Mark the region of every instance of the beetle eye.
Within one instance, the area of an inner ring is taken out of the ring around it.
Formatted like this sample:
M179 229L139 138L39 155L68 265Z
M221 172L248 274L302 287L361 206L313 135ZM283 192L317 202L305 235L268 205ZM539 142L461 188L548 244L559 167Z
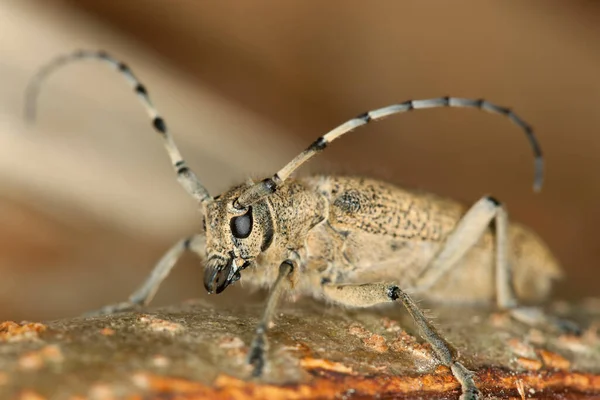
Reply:
M234 217L230 220L230 226L232 234L238 239L242 239L246 238L250 235L253 226L252 207L249 208L246 214L240 216Z

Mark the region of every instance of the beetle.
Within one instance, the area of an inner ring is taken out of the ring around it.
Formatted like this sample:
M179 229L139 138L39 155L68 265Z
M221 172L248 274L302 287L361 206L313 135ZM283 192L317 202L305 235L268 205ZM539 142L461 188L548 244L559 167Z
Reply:
M308 296L347 307L369 307L397 301L404 305L441 363L449 367L462 387L462 398L475 399L480 395L469 370L456 360L449 345L407 293L407 289L432 302L493 303L524 323L577 330L572 323L551 317L535 307L523 307L522 302L539 303L547 298L553 282L562 276L560 265L545 243L530 229L517 223L509 223L505 206L493 197L484 196L469 208L453 200L429 193L407 189L367 177L320 175L292 179L292 174L303 164L322 151L333 141L361 126L394 114L434 107L460 107L473 108L505 116L526 134L535 156L534 190L540 190L543 182L543 160L540 147L531 127L512 111L487 101L452 97L408 101L367 112L349 120L320 137L274 175L258 182L249 180L215 197L211 196L181 155L163 119L151 102L148 91L126 64L101 51L80 50L54 59L40 70L28 87L26 109L27 119L34 119L36 100L41 84L48 75L65 64L84 59L103 61L114 68L128 81L146 109L154 129L162 138L180 185L198 202L203 218L203 232L180 240L163 256L144 283L127 301L107 306L92 314L108 314L148 305L161 284L184 252L191 251L204 261L204 286L209 293L219 293L239 280L270 290L264 314L257 327L248 355L254 376L260 376L264 370L268 328L277 306L285 292Z

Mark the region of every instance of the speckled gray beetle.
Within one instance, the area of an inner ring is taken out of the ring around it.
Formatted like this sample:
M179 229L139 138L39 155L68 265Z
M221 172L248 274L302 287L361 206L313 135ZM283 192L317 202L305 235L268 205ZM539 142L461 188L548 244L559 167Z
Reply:
M147 91L127 65L102 52L79 51L54 60L41 69L29 86L26 113L33 120L37 95L43 79L58 67L76 60L91 59L106 62L126 78L145 107L155 130L163 140L180 184L199 203L204 219L204 232L181 240L172 247L158 263L143 285L125 302L104 307L96 313L105 314L147 305L184 251L189 250L198 255L205 264L204 284L208 293L220 293L239 279L270 290L264 315L257 327L248 357L254 376L260 376L264 368L268 326L282 294L287 291L350 307L368 307L398 301L404 305L441 363L449 367L461 385L464 399L475 399L480 395L469 371L455 359L449 346L404 290L409 289L423 298L434 302L493 303L521 321L531 324L560 324L564 329L576 327L546 315L537 308L520 306L520 301L539 302L547 298L552 282L561 276L561 269L545 244L529 228L508 221L507 212L501 203L489 196L483 197L468 209L454 201L430 194L401 188L388 183L363 177L323 175L292 179L291 175L304 163L327 147L332 141L361 126L394 114L426 108L447 107L475 108L505 116L525 132L535 155L535 191L541 188L543 177L543 161L540 148L530 126L510 110L485 101L451 97L408 101L364 113L344 123L319 138L273 176L256 183L249 181L213 198L183 159L168 130L164 120L151 103Z

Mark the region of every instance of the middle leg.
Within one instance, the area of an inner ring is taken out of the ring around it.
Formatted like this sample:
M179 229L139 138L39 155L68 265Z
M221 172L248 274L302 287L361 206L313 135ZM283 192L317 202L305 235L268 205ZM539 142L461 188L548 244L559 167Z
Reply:
M471 372L456 360L449 344L433 326L409 295L394 285L384 284L345 285L323 285L324 294L329 299L339 304L354 307L370 307L378 304L399 301L404 305L418 327L422 337L431 345L436 356L440 362L450 368L454 376L461 385L462 391L461 400L474 400L479 398L479 392L473 380Z

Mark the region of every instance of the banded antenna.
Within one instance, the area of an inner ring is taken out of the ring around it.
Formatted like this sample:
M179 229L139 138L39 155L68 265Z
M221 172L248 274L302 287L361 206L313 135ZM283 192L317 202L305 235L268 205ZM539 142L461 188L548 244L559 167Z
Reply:
M167 128L165 121L151 102L147 89L137 78L129 67L124 63L114 58L102 51L79 50L70 54L59 56L43 66L30 82L27 88L25 106L25 119L31 122L35 121L37 100L41 86L50 74L69 63L88 59L104 62L111 66L122 76L126 79L135 92L150 118L153 128L163 139L165 148L177 175L178 181L193 198L200 202L205 202L213 200L208 191L201 183L193 171L189 169Z
M275 192L290 176L294 172L307 161L325 149L328 144L359 127L392 115L420 109L449 107L458 108L473 108L505 116L523 130L529 142L534 154L534 181L533 188L535 192L540 192L543 183L544 173L544 164L541 149L530 125L509 109L502 107L481 99L477 100L453 97L441 97L432 99L416 100L410 100L403 103L388 106L364 113L340 125L319 138L270 178L257 183L243 192L235 204L236 208L244 209L265 197Z

